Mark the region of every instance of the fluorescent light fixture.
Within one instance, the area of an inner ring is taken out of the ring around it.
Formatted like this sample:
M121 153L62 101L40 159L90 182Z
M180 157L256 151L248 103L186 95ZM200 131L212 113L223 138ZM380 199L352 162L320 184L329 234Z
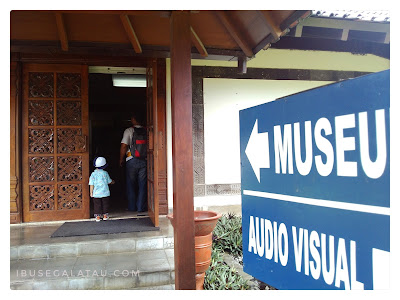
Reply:
M113 74L112 76L113 86L116 87L146 87L146 75L135 75L117 74Z

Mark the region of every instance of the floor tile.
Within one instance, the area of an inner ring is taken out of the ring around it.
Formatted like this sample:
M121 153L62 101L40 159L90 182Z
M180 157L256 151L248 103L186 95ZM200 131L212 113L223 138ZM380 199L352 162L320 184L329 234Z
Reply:
M164 285L171 284L171 280L170 273L169 271L164 271L162 272L146 273L142 272L139 274L138 279L138 285L141 287L147 287Z
M168 261L165 257L164 259L157 259L139 260L138 263L138 269L142 272L157 272L161 271L170 270L170 266Z
M77 257L76 261L76 265L83 265L98 264L105 265L107 262L109 258L109 256L107 255L83 255L85 256L81 256Z
M133 261L137 262L137 253L119 253L117 254L111 254L107 256L107 265L114 264L125 263Z
M158 259L164 259L167 257L164 249L161 249L157 250L151 250L141 251L137 252L138 261L139 260Z

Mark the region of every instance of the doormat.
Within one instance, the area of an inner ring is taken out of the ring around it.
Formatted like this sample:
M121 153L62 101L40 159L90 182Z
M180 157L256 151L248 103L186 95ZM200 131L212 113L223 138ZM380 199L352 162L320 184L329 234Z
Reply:
M107 234L124 233L133 232L156 231L160 231L159 227L154 227L153 223L149 217L145 218L134 218L110 220L97 222L93 220L94 221L67 222L60 226L50 237L64 237L77 236L94 235Z

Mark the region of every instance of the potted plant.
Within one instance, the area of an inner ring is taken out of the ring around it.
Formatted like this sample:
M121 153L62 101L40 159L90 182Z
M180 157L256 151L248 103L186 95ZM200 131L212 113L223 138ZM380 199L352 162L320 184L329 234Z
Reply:
M194 211L195 242L195 253L196 275L196 290L201 290L203 289L205 273L209 267L211 262L212 242L212 233L221 214L215 212L209 211ZM166 216L171 222L174 227L173 217L172 213Z

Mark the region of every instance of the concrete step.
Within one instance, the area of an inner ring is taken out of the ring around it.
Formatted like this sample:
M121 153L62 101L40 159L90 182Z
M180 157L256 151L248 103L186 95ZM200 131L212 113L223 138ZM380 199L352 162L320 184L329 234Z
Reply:
M174 262L173 255L174 249L173 229L166 217L160 219L160 231L137 232L103 235L96 235L72 237L50 238L51 234L61 226L64 222L51 222L32 224L24 224L11 226L10 235L10 288L26 290L37 289L174 289Z
M104 290L109 289L174 289L174 268L173 249L167 248L168 249L143 250L132 252L88 255L79 256L59 257L36 259L24 259L14 260L10 262L10 285L11 289L20 290L27 290L66 289L70 290L79 289L95 290L96 289Z
M10 246L10 260L41 259L48 259L60 257L72 257L90 255L103 255L151 250L169 249L173 249L174 242L173 237L163 236L156 236L152 237L140 237L118 238L98 240L92 240L65 242L62 238L57 242L52 240L52 243L36 244L27 244Z

